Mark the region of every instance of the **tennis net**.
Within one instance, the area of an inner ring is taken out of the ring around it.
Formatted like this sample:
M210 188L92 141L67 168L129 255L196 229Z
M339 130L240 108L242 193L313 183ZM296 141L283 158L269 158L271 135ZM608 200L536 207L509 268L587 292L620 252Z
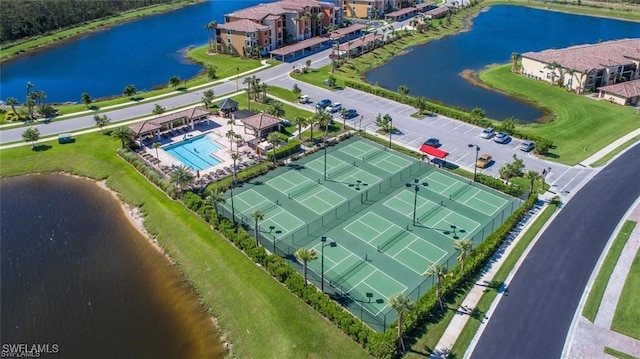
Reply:
M402 229L401 231L377 247L379 252L383 252L384 250L398 242L400 239L406 235L406 230Z
M432 217L440 210L440 206L436 205L435 206L423 215L424 216L419 217L420 222L425 221L431 218Z
M381 156L385 154L387 152L383 150L381 150L369 156L365 156L364 159L367 161L372 160Z
M471 186L467 185L465 185L465 186L455 192L451 195L451 198L454 199L460 198L463 194L470 190Z
M331 283L332 285L336 287L341 286L341 285L367 265L367 261L363 259L357 262L345 271L343 275L339 278Z
M295 197L308 192L314 188L317 184L316 182L310 181L311 183L307 185L302 186L300 189L293 191L289 194L291 197Z

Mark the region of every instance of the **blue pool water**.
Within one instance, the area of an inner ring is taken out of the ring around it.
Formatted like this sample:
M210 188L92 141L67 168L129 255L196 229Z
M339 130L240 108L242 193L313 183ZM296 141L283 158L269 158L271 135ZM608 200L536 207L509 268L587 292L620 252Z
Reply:
M220 150L220 146L215 143L214 139L209 136L211 135L202 135L164 147L164 150L177 160L193 170L205 170L222 162L212 153L214 153Z

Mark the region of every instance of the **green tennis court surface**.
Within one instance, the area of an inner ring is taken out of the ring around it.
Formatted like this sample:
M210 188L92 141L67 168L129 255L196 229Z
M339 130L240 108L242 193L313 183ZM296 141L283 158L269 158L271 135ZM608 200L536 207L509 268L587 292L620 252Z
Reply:
M220 211L229 218L234 214L237 221L252 233L255 222L252 214L259 210L265 217L258 222L259 241L267 249L280 255L301 271L301 264L296 262L293 252L302 247L316 249L320 259L309 263L309 280L319 287L324 277L324 290L374 329L383 331L395 318L395 313L387 304L389 296L402 292L416 300L433 286L433 278L422 276L431 263L443 263L451 270L457 263L453 243L457 239L470 238L476 246L498 227L521 204L518 200L478 184L471 184L466 180L404 155L384 148L370 141L355 137L336 145L328 147L234 188L232 201L230 192L225 193L227 200ZM322 236L338 244L334 248L319 241Z

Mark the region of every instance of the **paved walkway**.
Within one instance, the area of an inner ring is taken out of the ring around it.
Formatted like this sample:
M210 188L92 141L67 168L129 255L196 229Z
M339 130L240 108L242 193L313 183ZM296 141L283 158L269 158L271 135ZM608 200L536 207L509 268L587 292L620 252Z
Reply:
M451 348L452 348L474 309L487 288L487 284L491 283L496 273L513 249L514 245L529 228L534 221L551 198L550 195L540 197L544 201L544 205L537 205L523 218L521 222L509 236L507 240L494 256L483 275L481 276L462 302L434 350L431 356L431 359L446 358ZM504 286L499 289L499 293L504 293ZM528 251L522 255L521 260L525 258ZM504 283L508 283L509 279Z
M604 353L604 347L607 346L627 354L635 356L640 358L640 341L610 330L615 310L629 270L640 247L640 226L637 225L630 236L619 258L610 278L594 322L592 323L581 315L577 315L567 339L564 358L578 358L601 357L611 358ZM624 220L631 220L640 223L640 198L635 207ZM602 257L591 279L590 288L601 265ZM581 313L588 291L586 291L577 312ZM614 232L613 237L618 234Z

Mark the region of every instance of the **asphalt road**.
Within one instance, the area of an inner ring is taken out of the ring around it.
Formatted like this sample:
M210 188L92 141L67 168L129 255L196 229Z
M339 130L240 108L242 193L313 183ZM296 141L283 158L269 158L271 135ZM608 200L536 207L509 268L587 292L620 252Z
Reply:
M516 358L521 359L560 358L571 323L582 294L595 265L614 229L632 204L640 195L640 145L636 145L600 172L563 207L556 218L539 239L508 286L507 291L492 315L471 356L475 358L509 359Z

